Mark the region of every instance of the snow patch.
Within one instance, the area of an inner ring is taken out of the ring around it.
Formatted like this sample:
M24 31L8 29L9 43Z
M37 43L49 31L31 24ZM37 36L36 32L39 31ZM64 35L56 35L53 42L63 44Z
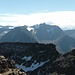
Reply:
M47 61L34 64L33 62L32 65L29 67L23 66L22 64L20 65L16 64L16 67L23 69L25 72L32 71L42 66L50 60L47 60Z
M11 26L13 27L9 27L9 29L14 29L16 27Z
M4 31L4 33L8 33L8 31Z
M25 60L24 59L27 61L28 61L33 57L30 56L26 57L28 56L25 56L21 59Z
M27 27L28 31L34 30L34 28L28 27L28 29Z
M54 31L52 27L51 29L48 29L47 32L53 31L52 32Z

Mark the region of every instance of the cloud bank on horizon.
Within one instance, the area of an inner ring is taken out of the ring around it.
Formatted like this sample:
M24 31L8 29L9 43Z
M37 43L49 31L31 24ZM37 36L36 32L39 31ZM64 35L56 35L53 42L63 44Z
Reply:
M6 25L19 26L28 25L29 26L37 24L44 23L44 22L52 25L57 25L62 28L70 29L75 28L75 11L59 11L55 12L48 12L40 13L26 14L20 14L10 13L4 14L0 14L0 25Z

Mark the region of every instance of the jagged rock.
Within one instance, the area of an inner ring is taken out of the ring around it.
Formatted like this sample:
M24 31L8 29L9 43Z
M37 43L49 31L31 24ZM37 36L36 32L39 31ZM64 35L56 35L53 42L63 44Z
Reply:
M1 55L0 58L0 60L5 59L5 57Z
M21 69L16 68L15 63L13 60L6 59L4 56L0 56L0 75L27 75L25 72L21 71Z

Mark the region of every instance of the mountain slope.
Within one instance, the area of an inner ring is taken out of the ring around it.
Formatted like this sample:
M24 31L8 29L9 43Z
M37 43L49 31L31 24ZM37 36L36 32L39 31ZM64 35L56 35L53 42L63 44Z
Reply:
M17 27L15 28L9 32L0 39L0 42L25 42L29 43L32 42L32 43L36 42L35 38L31 35L27 35L30 34L28 30L25 28L21 27Z
M7 33L12 29L15 27L12 26L0 26L0 38L2 38L2 36L3 36Z
M74 38L67 36L69 35L66 35L62 36L55 41L56 47L57 45L57 51L58 49L60 53L60 50L63 54L64 53L68 52L75 48L75 39L72 39Z
M33 30L31 30L32 34L39 40L39 43L46 43L44 44L50 43L54 43L56 45L57 49L60 53L63 53L68 52L74 48L75 48L75 39L71 37L66 34L65 33L61 28L55 25L48 25L44 23L43 24L39 24L39 25L32 26Z
M64 32L71 37L75 39L75 29L71 30L65 30Z
M33 26L31 27L33 28L32 32L36 38L37 37L40 41L45 40L54 40L58 38L60 36L64 34L63 32L58 26L54 25L48 25L44 23L42 24L41 24Z

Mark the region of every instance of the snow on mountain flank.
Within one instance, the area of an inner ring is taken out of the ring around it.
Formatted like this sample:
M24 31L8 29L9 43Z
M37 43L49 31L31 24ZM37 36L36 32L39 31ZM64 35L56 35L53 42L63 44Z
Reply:
M33 64L29 67L27 67L22 65L23 63L21 65L17 64L16 63L16 67L23 69L25 72L32 71L40 67L41 66L42 66L50 60L46 60L48 61L38 63L38 61L35 65L34 63L36 62L32 63Z

